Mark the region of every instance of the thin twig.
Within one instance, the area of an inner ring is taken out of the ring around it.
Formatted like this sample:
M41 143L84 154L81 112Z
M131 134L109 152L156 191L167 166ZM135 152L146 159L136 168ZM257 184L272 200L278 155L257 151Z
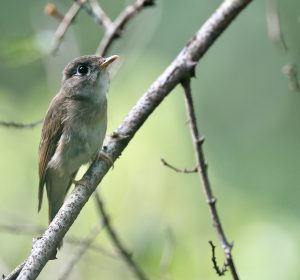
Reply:
M167 226L165 233L166 237L160 262L160 268L163 278L166 279L171 280L172 278L171 269L171 265L174 252L175 243L175 239L172 230L168 227Z
M267 0L266 17L268 30L268 34L271 40L274 44L278 44L281 43L285 51L288 49L282 32L280 18L278 6L278 0Z
M208 176L204 153L202 147L203 142L203 138L198 131L196 117L193 101L191 90L190 82L190 78L187 78L182 81L182 85L184 89L187 111L189 119L189 123L193 142L194 146L195 154L198 167L198 173L201 180L204 193L206 197L210 212L213 225L215 229L224 251L226 262L229 268L231 273L234 280L238 280L239 279L236 268L234 264L233 258L231 252L232 248L232 244L228 242L223 228L221 222L216 206L216 198L214 197L210 182Z
M108 23L93 10L88 4L87 0L74 0L75 2L76 3L91 17L95 22L101 26L106 28L106 23ZM107 20L107 15L106 18Z
M282 73L287 76L288 80L288 85L290 90L294 92L300 92L300 85L298 79L298 73L296 64L287 64L282 67Z
M81 8L82 7L75 2L64 16L54 35L54 42L51 51L52 54L55 54L57 52L66 32L70 26L74 21L75 18L79 12Z
M168 167L174 171L178 173L182 173L186 174L197 173L197 167L196 167L193 169L189 169L183 168L185 169L180 169L170 164L165 160L162 158L161 157L161 162L162 162L164 166Z
M2 275L2 280L13 280L17 279L17 278L24 266L27 261L27 259L26 259L21 263L10 273L6 276Z
M13 121L0 121L0 126L6 127L9 128L23 129L26 128L33 128L37 126L43 122L43 120L38 120L38 121L31 123L20 123Z
M110 29L112 25L112 21L111 20L106 14L100 5L97 0L88 0L93 11L98 17L102 19L102 22L105 29Z
M252 0L232 0L230 1L223 1L220 5L173 61L157 79L153 83L127 115L121 123L116 131L116 135L127 136L119 139L109 138L106 144L106 154L114 161L120 156L136 133L154 111L177 85L194 70L195 66L216 40L230 24ZM97 159L92 164L84 175L80 182L66 200L42 237L35 242L29 257L18 278L20 280L34 279L37 277L51 257L53 250L71 227L82 209L101 181L110 169L111 165L107 162L103 160Z
M102 230L104 226L102 223L94 226L94 227L84 239L82 240L77 252L75 253L71 259L66 265L64 269L60 275L59 274L58 280L64 280L68 278L73 268L83 255L89 248L91 244L95 239L101 230Z
M94 194L98 211L103 220L103 224L105 225L108 235L111 241L117 250L124 261L128 266L136 277L137 279L142 280L146 280L148 279L142 270L138 265L133 259L131 253L129 253L123 244L112 225L111 226L110 220L105 209L104 204L98 192L96 190Z
M64 16L58 11L57 6L53 3L47 3L44 9L45 14L47 15L55 18L60 22L63 20Z
M211 258L213 265L213 267L218 275L221 276L225 275L226 270L227 272L227 267L226 262L221 269L220 267L219 267L217 263L215 252L215 250L216 246L214 245L212 241L209 241L210 246L211 244L212 254L212 258Z
M132 19L133 15L134 16L145 7L151 6L154 5L154 0L136 0L134 4L131 5L124 9L116 19L111 26L111 28L106 29L105 35L101 41L98 47L96 52L98 55L105 56L109 48L115 39L119 38L121 35L121 33L125 26L128 21Z
M0 232L4 231L19 235L21 234L26 235L32 236L35 235L40 235L46 230L42 227L25 224L0 224ZM116 252L112 251L110 251L107 249L98 244L91 244L89 248L88 249L95 252L100 253L101 253L106 256L112 258L117 258L117 256ZM80 246L83 242L82 238L70 235L68 235L64 238L64 242L75 246Z

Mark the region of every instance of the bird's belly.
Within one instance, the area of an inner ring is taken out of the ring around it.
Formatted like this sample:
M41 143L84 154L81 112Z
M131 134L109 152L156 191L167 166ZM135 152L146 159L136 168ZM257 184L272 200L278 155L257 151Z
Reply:
M100 149L102 145L105 136L106 130L106 121L95 126L87 125L81 125L79 130L72 130L68 132L64 132L59 142L56 152L48 165L56 165L56 169L62 174L68 173L67 174L71 175L80 168L80 166L86 163L92 159Z
M70 160L68 162L68 168L71 172L77 170L82 164L86 163L92 159L101 147L105 136L106 128L102 126L92 127L86 126L88 127L81 127L77 140L71 141L70 146L73 146L69 150L69 156Z

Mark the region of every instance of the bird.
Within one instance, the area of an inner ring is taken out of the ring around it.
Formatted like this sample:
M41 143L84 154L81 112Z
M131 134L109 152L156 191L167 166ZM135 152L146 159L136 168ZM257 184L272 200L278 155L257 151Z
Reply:
M68 64L63 71L62 85L57 95L52 99L44 119L40 142L38 152L38 167L39 179L38 202L38 211L41 211L44 189L46 188L48 203L48 210L49 224L53 219L61 207L71 186L75 182L75 177L79 169L82 165L91 161L100 154L107 128L107 97L110 81L107 67L119 57L115 55L106 58L96 55L84 55L75 59Z

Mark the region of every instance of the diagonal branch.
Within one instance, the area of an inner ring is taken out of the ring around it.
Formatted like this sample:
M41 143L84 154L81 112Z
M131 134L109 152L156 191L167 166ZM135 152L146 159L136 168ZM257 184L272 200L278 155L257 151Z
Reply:
M96 190L94 195L99 213L103 220L103 224L105 225L107 232L108 230L108 235L111 241L114 245L118 251L120 255L124 261L128 266L136 277L137 279L142 280L147 280L147 278L144 273L138 265L134 261L131 253L129 253L125 247L114 229L111 224L110 221L108 214L107 214L105 209L104 204L98 192Z
M75 18L79 12L81 8L81 6L76 3L74 3L70 8L63 18L54 35L54 41L53 45L51 49L51 54L55 54L57 52L66 32L70 26L74 21Z
M167 226L165 233L165 240L164 244L161 258L160 263L160 267L161 273L163 278L161 279L171 280L173 279L171 271L171 266L175 249L175 238L171 228Z
M97 1L98 0L88 0L90 4L92 11L93 9L94 14L98 16L98 17L102 19L102 23L105 29L107 29L111 28L112 24L112 22L111 20L106 14L102 8Z
M106 24L108 23L107 20L107 16L105 16L105 20L101 17L104 15L104 11L99 17L99 14L95 12L95 10L89 6L87 0L74 0L75 2L76 3L90 16L96 23L105 28L107 28Z
M136 2L123 10L114 22L108 17L96 0L74 0L74 3L69 10L62 19L62 20L54 35L55 39L51 52L52 54L56 53L61 43L66 32L77 15L82 8L94 21L105 29L105 34L99 45L97 52L99 55L104 56L114 40L120 37L122 31L124 27L131 18L145 7L154 5L154 0L136 0Z
M221 222L216 206L216 199L213 194L207 171L207 166L202 146L204 139L200 134L198 130L195 111L193 101L191 90L190 82L190 78L186 78L182 83L184 89L186 105L189 118L189 123L193 142L194 146L195 154L198 167L198 173L202 183L203 190L205 194L209 208L214 227L216 231L224 251L226 262L226 264L229 268L231 273L234 280L238 280L239 279L234 263L231 253L232 248L232 244L228 242L223 228Z
M106 31L105 35L101 41L97 49L96 53L101 56L104 56L111 45L113 43L114 39L119 38L124 27L130 19L134 16L145 7L154 5L154 0L136 0L134 4L131 5L124 9L116 19L111 26L111 28L107 28Z
M83 239L77 252L72 257L70 261L65 265L64 269L61 273L58 278L58 280L66 280L70 275L73 268L83 255L89 248L89 247L96 238L101 230L104 228L104 224L96 224L86 237Z
M4 275L2 275L2 279L5 280L16 280L19 274L23 268L27 261L27 259L25 260L20 264L11 272L6 276Z
M130 141L146 120L172 90L187 77L191 75L196 64L214 42L230 24L235 18L252 0L229 0L223 2L172 62L150 87L128 114L122 122L114 134L122 137L111 138L107 143L106 154L114 161L119 157ZM50 258L53 250L59 243L71 226L88 200L111 166L108 162L97 160L96 159L85 174L80 182L61 208L41 238L35 242L30 255L18 278L20 280L35 279L39 274Z
M35 236L36 235L41 235L45 231L44 227L35 226L26 224L1 224L0 222L0 232L9 232L10 234ZM115 259L118 257L115 251L111 251L102 246L98 244L91 244L88 249L95 252L100 253L107 257ZM64 238L64 242L77 247L82 245L81 244L85 242L84 241L83 239L73 235L68 235Z

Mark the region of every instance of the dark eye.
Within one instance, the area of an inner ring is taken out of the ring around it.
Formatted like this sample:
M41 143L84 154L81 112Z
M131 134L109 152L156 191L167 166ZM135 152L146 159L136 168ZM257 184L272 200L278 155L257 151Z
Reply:
M89 69L86 65L79 65L77 68L77 73L75 74L82 76L86 75L87 73L88 75Z

